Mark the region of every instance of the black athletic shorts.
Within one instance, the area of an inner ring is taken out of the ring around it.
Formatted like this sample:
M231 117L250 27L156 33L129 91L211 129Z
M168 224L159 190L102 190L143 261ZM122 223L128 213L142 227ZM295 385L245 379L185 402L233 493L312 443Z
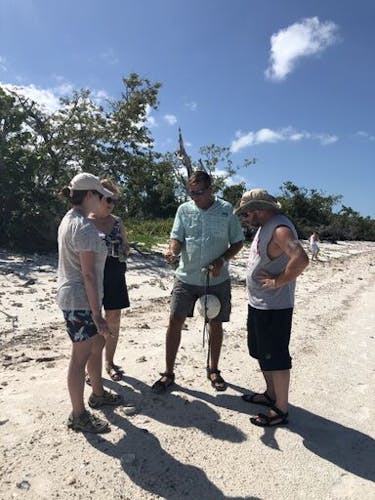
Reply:
M248 305L248 312L247 326L248 336L248 347L250 355L258 360L262 371L286 370L291 368L291 358L289 352L289 345L292 321L293 308L274 310L266 310L256 309Z
M126 262L120 262L119 259L109 256L106 260L104 272L104 290L103 305L105 310L113 310L125 308L130 306L126 282L125 276L126 268Z

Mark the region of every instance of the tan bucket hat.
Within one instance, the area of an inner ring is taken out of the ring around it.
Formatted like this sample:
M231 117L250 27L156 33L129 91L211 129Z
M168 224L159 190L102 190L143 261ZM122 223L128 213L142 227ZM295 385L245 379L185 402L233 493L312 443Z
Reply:
M254 189L247 191L243 194L238 207L233 212L238 215L243 211L268 210L278 211L277 212L281 210L281 205L276 198L271 195L264 189Z

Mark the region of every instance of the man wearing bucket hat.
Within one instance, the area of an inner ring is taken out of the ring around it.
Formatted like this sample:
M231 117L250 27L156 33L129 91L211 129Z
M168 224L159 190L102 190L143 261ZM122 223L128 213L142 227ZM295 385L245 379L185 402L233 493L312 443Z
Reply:
M166 256L168 262L172 263L180 257L172 293L170 319L166 337L166 370L152 386L153 393L164 393L174 382L174 365L180 342L182 327L187 316L192 317L195 303L199 298L205 295L204 304L207 308L205 315L209 323L209 361L207 369L207 376L214 388L219 391L225 390L227 386L219 371L218 366L223 335L222 322L229 321L231 306L230 282L227 261L235 256L243 246L244 235L238 219L233 213L232 205L225 201L215 198L211 185L211 178L205 171L195 171L189 179L189 193L192 200L182 204L177 211ZM215 307L211 295L215 295L220 302L220 307L216 309L217 315L212 316Z
M257 228L251 247L247 266L248 312L247 328L248 332L248 346L250 355L258 360L266 383L266 391L262 394L246 394L241 397L246 402L270 407L269 414L259 413L257 417L249 419L255 425L265 427L288 424L288 398L291 362L289 351L289 344L292 320L296 279L308 264L308 257L298 240L297 232L292 222L281 213L281 204L264 189L254 189L244 193L239 205L235 212L244 224Z

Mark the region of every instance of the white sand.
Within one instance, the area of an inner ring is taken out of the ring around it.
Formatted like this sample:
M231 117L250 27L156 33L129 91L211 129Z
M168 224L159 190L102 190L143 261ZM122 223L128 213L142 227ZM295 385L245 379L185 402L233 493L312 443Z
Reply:
M164 367L164 339L168 316L168 299L173 278L170 269L159 256L144 258L135 252L131 255L127 277L132 307L123 314L117 360L126 370L124 381L118 384L104 378L105 386L123 394L126 400L138 405L135 416L125 416L122 408L104 412L112 424L112 432L101 437L79 434L66 430L65 423L70 407L65 381L70 349L61 314L55 303L56 275L56 256L32 256L27 259L0 251L0 498L56 499L230 499L374 499L374 415L375 293L375 243L340 242L336 245L322 243L321 262L313 262L299 279L291 347L294 362L290 398L290 426L265 430L252 426L248 418L263 408L242 402L239 396L245 390L263 390L262 379L255 361L248 357L246 345L246 293L244 285L246 249L232 266L233 282L233 309L231 322L226 325L221 367L224 376L231 385L225 393L215 393L205 376L206 353L202 348L202 320L198 317L188 321L177 360L175 389L166 396L154 396L148 388Z

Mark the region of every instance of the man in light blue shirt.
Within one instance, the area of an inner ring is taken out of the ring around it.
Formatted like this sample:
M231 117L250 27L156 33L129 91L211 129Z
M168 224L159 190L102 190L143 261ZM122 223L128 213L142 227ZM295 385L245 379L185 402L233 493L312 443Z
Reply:
M223 336L222 323L229 321L231 306L230 282L228 268L228 260L234 257L242 248L244 237L238 218L234 215L231 204L214 196L211 185L211 178L205 171L195 171L189 179L189 191L192 201L184 203L178 208L172 230L169 246L165 254L168 262L172 263L180 257L174 287L172 293L170 318L166 339L166 370L152 388L155 393L163 393L175 380L173 369L181 337L181 330L187 316L192 317L196 300L206 293L214 295L220 300L221 308L217 316L209 321L210 341L210 357L207 375L213 387L219 391L225 390L227 386L218 369L218 365ZM208 288L206 282L207 274L203 269L210 269Z

